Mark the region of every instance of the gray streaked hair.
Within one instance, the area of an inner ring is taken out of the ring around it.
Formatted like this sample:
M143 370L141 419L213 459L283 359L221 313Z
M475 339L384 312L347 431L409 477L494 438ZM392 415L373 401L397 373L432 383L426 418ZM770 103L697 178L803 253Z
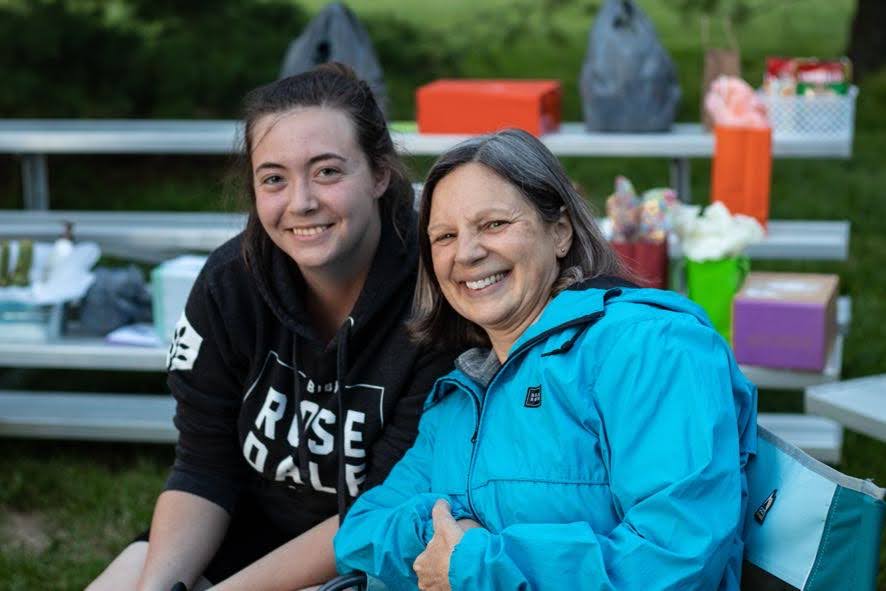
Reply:
M459 144L442 155L431 168L424 185L419 206L419 273L409 326L413 336L419 342L460 349L472 346L489 346L488 336L480 327L457 314L445 299L433 271L430 242L427 231L434 189L441 180L460 166L470 163L482 164L516 188L537 211L544 222L555 223L564 209L573 226L573 239L569 251L559 260L560 272L552 287L552 296L580 281L603 275L622 276L627 275L617 256L602 235L590 206L574 187L557 159L540 140L523 130L509 129L496 133L472 138Z

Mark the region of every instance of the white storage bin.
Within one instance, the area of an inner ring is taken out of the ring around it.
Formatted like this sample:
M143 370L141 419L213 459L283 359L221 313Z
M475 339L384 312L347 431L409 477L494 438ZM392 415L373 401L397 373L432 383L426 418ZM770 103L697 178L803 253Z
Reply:
M154 325L158 337L167 343L172 341L173 331L183 311L192 287L207 258L203 256L185 255L166 261L153 269L151 275Z
M851 86L846 95L789 96L769 95L760 92L759 97L766 105L773 132L779 134L812 135L822 135L852 138L854 130L855 105L858 92L857 86Z

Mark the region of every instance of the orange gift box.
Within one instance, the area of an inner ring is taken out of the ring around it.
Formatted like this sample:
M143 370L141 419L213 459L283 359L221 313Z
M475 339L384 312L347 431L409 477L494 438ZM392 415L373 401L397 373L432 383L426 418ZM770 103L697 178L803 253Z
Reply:
M765 228L769 215L772 156L772 145L771 128L744 128L721 126L714 126L715 146L711 177L711 202L720 201L724 203L732 214L743 214L756 218Z
M505 128L520 128L538 136L559 129L561 118L561 86L556 80L468 80L442 79L423 86L416 91L417 124L420 133L472 134L493 132Z

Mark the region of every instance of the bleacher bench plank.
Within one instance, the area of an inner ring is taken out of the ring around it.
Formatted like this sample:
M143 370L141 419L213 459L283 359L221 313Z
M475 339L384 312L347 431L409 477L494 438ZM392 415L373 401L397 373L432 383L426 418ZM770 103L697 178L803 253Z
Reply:
M128 371L141 371L154 372L165 371L166 363L167 347L146 347L111 344L100 338L65 338L56 341L31 343L0 340L0 367L41 368Z
M79 240L96 242L108 254L126 256L147 262L158 261L186 252L209 252L242 230L245 224L245 215L238 213L198 212L135 212L37 211L0 210L0 238L28 238L36 240L51 241L59 236L64 221L73 221L75 237ZM748 248L748 255L756 260L847 260L850 235L850 222L844 221L770 220L764 242ZM682 254L678 239L672 235L668 252L673 259L681 258ZM608 224L603 220L599 220L605 233Z
M177 432L172 421L175 403L170 395L109 394L100 395L62 392L0 391L0 436L35 438L163 443L176 442ZM758 422L818 459L831 464L840 462L842 444L842 428L837 422L825 418L802 415L760 413Z
M806 412L830 418L846 427L882 441L886 441L886 374L809 387L805 391L805 406Z
M841 459L843 435L842 428L838 423L827 418L800 414L782 413L759 413L758 418L758 423L820 461L834 465L839 464Z
M174 413L175 401L171 395L111 394L100 395L64 392L0 391L0 436L101 441L118 441L156 443L171 443L176 441L177 433L172 420Z

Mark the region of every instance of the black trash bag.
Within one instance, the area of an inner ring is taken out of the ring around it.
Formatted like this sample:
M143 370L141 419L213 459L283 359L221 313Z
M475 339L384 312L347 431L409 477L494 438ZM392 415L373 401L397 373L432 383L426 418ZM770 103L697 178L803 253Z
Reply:
M83 298L80 309L80 330L85 334L102 336L121 326L142 322L152 322L152 299L140 269L131 265L125 268L115 268L99 267L94 270L95 280Z
M387 102L387 93L382 69L375 52L368 33L355 16L345 5L339 2L329 3L316 17L311 20L302 32L288 47L280 73L280 78L296 75L310 70L320 64L333 61L340 62L352 68L358 77L368 83L382 112L386 114Z
M589 35L588 47L581 74L580 83L585 123L588 131L621 132L647 132L668 130L674 121L681 94L674 64L659 40L652 23L632 0L606 0L595 19Z

